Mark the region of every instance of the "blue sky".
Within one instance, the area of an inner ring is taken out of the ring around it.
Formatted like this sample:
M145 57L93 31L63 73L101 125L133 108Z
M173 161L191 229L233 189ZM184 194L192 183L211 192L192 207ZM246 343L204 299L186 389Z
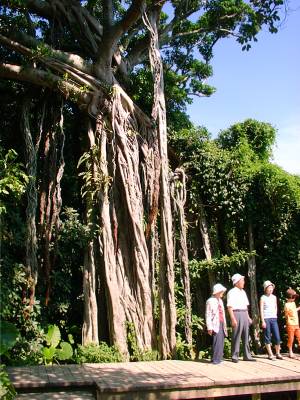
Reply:
M207 82L216 87L217 91L211 98L195 98L193 104L189 106L187 111L195 125L204 125L215 137L221 129L225 129L234 123L243 121L248 118L271 123L277 130L277 138L274 150L274 162L290 173L300 174L300 35L300 0L290 0L290 7L296 11L290 13L277 34L271 34L267 31L260 32L257 43L253 43L251 50L243 53L240 46L234 39L225 39L216 46L212 63L215 75Z

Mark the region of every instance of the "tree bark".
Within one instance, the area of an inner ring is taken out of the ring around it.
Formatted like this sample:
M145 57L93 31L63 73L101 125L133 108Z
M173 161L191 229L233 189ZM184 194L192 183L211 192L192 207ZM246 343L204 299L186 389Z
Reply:
M160 256L160 352L163 359L175 356L176 350L176 336L175 332L176 320L176 312L174 288L173 234L172 225L169 176L169 170L167 150L167 136L166 113L164 90L163 67L159 48L158 33L158 21L160 9L156 9L148 15L144 14L144 21L150 33L150 40L149 55L154 83L154 101L152 113L152 117L156 121L158 136L159 150L161 162L160 185L160 209L161 233Z
M38 249L37 242L36 216L38 204L38 197L36 177L37 177L37 156L39 145L39 137L36 142L32 136L29 122L30 110L30 100L27 96L23 102L22 109L21 123L25 144L25 156L27 173L29 177L29 181L26 192L27 194L26 223L27 230L26 239L26 267L29 290L30 290L30 301L29 303L30 307L34 304L35 296L35 289L38 278L38 268L37 251Z
M40 199L39 203L40 207L39 227L41 262L41 268L44 272L46 289L45 300L46 306L50 300L51 284L51 273L56 257L56 239L60 224L59 218L62 205L61 190L61 181L64 169L64 161L63 152L64 148L63 115L61 100L50 96L45 99L45 117L43 121L42 132L43 139L41 142L43 146L43 153L41 156L42 166L40 190Z
M139 116L135 115L135 111L127 101L119 87L115 85L111 102L104 107L103 115L99 115L97 122L96 135L99 141L99 168L102 178L102 186L99 192L100 218L101 233L99 237L101 256L103 260L102 264L105 268L106 294L108 309L108 317L111 342L118 345L124 355L128 356L126 332L126 324L131 323L134 327L138 347L142 351L152 350L156 342L153 315L152 275L150 269L149 255L145 236L143 220L144 216L143 195L140 177L139 141L147 130L139 120Z
M208 226L205 214L204 208L202 203L200 203L199 206L200 211L199 214L199 224L200 232L202 239L204 253L207 260L212 260L213 256L213 251L210 240ZM215 275L213 271L208 271L208 275L210 288L215 284L216 279Z
M259 314L259 309L257 292L256 277L256 265L255 256L251 256L248 260L248 275L250 283L250 295L251 311L253 323L254 343L256 350L257 351L261 346L259 334L260 330L260 326L259 321L260 321ZM248 229L249 249L251 252L255 250L254 244L253 231L253 227L251 221L248 224Z
M184 292L185 320L185 339L191 350L192 344L192 323L191 298L189 268L188 258L187 237L187 222L185 216L185 211L184 209L186 201L186 178L185 171L179 168L177 168L174 174L172 189L172 196L175 204L174 207L178 215L178 225L180 237L179 242L179 258L181 266L181 270Z
M82 344L85 345L92 343L99 344L98 325L98 310L96 292L97 273L96 268L95 253L94 248L99 243L92 237L89 241L85 249L84 260L83 285L84 307L82 334ZM95 205L93 201L93 197L90 191L86 196L86 214L85 218L87 226L92 227L98 222L94 220L94 213L92 212ZM90 171L87 171L93 176L91 190L94 190L94 183L96 182L97 170L97 165L95 164L93 154L91 154ZM87 129L90 143L90 153L93 153L93 149L95 148L95 136L91 125L91 121L89 121ZM93 231L91 235L93 236Z

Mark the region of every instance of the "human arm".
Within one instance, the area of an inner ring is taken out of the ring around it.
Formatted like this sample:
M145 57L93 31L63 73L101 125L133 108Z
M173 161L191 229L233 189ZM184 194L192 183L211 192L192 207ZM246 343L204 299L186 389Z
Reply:
M260 310L261 324L263 329L267 328L266 327L266 324L264 318L264 301L262 297L261 296L260 303Z
M234 315L233 308L229 306L227 307L231 322L231 325L234 329L237 325L237 322L235 317Z
M252 319L249 314L249 310L247 310L247 314L249 325L251 325L253 321L252 320Z
M206 323L207 331L209 335L212 335L214 331L213 330L212 324L213 318L213 310L212 305L210 300L211 299L207 300L206 304L205 319Z

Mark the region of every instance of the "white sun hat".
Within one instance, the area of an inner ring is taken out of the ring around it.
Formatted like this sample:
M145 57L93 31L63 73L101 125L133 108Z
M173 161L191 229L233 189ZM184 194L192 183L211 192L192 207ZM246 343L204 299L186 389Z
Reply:
M232 279L233 285L234 285L239 281L245 277L241 275L242 274L237 273L233 275L231 279Z
M213 295L217 293L224 292L227 290L222 284L218 283L214 285L213 288L212 293Z
M267 287L272 286L273 286L274 289L275 287L275 286L270 280L267 280L263 283L263 287L265 291Z

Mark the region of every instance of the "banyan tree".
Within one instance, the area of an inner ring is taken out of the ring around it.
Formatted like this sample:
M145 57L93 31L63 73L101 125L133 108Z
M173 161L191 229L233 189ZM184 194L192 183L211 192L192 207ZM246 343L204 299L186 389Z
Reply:
M84 251L83 292L84 298L83 343L99 342L99 325L107 326L109 342L118 346L124 355L128 355L127 332L128 326L133 327L140 351L159 349L162 358L173 357L176 349L176 313L174 289L173 230L170 194L170 173L167 146L167 110L184 111L184 105L193 95L208 96L214 90L203 82L212 73L209 63L214 45L223 37L234 36L247 51L251 42L265 23L273 33L281 1L252 0L245 2L239 0L175 1L170 2L134 0L124 2L108 0L3 0L1 4L1 51L0 78L23 82L26 94L23 100L21 118L27 170L32 179L27 189L28 205L26 212L27 230L26 255L26 267L32 302L34 302L35 288L42 279L46 285L46 303L51 296L51 269L55 261L55 240L60 227L60 214L63 201L61 194L61 182L64 172L64 102L74 103L78 108L88 145L78 161L81 169L86 225L97 227L89 238ZM150 85L152 106L146 110L133 101L136 88L132 83L132 77L146 71ZM34 96L39 96L39 114L34 124L30 105ZM168 94L168 90L179 93L177 103ZM37 158L42 161L42 169L37 172ZM165 75L168 79L169 90L164 82ZM185 256L184 268L186 277L187 260ZM99 312L99 304L105 312Z

